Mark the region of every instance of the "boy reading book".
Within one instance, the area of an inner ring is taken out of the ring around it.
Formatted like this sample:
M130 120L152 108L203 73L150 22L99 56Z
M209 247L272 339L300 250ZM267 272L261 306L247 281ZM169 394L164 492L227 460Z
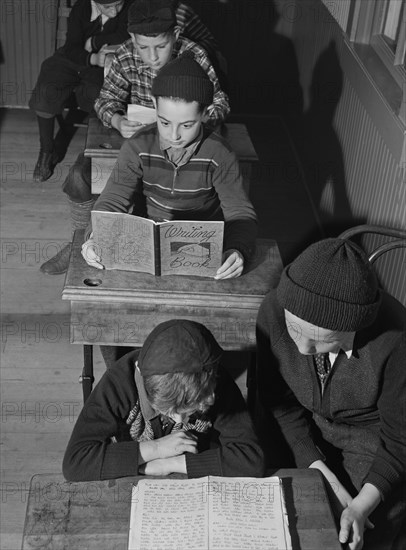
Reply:
M148 126L123 144L115 168L94 208L99 211L128 212L132 209L134 214L147 216L155 221L178 220L225 221L223 263L214 278L221 279L237 277L241 275L246 260L252 251L256 234L256 217L255 212L244 190L238 161L235 154L221 136L204 125L207 109L213 100L213 84L208 75L190 54L186 53L163 67L154 80L152 90L157 116L157 123ZM82 254L89 265L103 269L92 236L82 246Z
M115 478L140 474L153 475L167 475L173 473L184 473L190 478L212 475L261 477L264 472L263 454L258 444L244 400L235 383L222 366L222 350L209 330L199 323L187 320L171 320L160 324L150 333L141 349L131 352L120 359L113 368L106 371L86 402L78 418L64 456L63 473L68 481L84 481Z
M128 12L128 31L131 37L115 53L115 57L108 75L105 80L99 97L95 104L95 111L106 126L116 128L125 139L131 136L143 126L136 120L129 120L126 115L129 103L146 108L154 108L151 92L152 83L158 71L165 63L179 56L186 50L193 52L195 59L207 73L214 86L213 102L206 110L209 121L214 125L222 122L229 112L228 98L221 89L216 74L204 48L210 44L210 35L194 13L183 4L178 4L172 0L135 0ZM90 159L80 154L68 174L63 184L63 191L67 195L70 212L72 231L85 228L90 220L90 215L95 199L91 191L91 168ZM54 256L40 266L41 271L51 275L58 275L66 272L68 266L71 248L70 242Z

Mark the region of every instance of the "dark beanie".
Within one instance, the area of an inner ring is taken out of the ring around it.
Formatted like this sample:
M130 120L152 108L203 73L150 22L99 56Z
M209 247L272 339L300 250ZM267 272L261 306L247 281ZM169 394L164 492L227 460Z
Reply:
M330 238L318 242L310 246L284 269L277 290L277 298L282 307L301 319L321 328L339 331L356 331L371 325L375 318L380 304L380 296L377 279L365 253L353 242L337 238Z
M173 0L135 0L131 5L128 12L128 22L127 29L129 33L146 35L155 33L160 34L166 32L177 24L176 16L173 4Z
M120 0L95 0L97 4L101 4L104 5L108 4L112 4L119 1Z
M138 357L138 366L143 376L176 372L184 372L191 373L209 369L218 363L222 354L222 349L208 329L200 323L182 319L180 320L172 320L164 322L155 327L146 339Z
M213 99L214 89L213 84L208 75L200 65L194 59L193 52L187 51L180 56L171 61L162 67L153 81L151 94L156 97L160 96L180 98L188 102L196 101L206 106L213 104Z

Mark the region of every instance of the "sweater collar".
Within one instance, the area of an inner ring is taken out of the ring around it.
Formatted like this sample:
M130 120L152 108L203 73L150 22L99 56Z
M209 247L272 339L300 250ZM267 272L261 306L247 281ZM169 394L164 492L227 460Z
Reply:
M108 19L109 19L107 15L101 14L96 2L93 0L91 0L91 16L90 21L92 22L96 20L100 15L101 17L101 21L103 27L104 25Z
M141 411L144 419L150 421L154 418L161 415L152 407L149 401L146 392L143 379L137 364L135 366L135 381L138 393Z

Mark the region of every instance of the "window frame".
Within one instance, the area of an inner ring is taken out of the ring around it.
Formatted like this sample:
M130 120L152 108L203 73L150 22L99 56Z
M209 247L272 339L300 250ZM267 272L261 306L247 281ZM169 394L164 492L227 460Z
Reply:
M406 69L404 63L406 59L406 25L401 23L399 35L395 53L391 48L384 38L382 31L386 10L390 0L353 0L349 14L347 23L346 34L349 40L354 46L358 45L369 46L380 60L394 81L396 86L400 88L402 97L397 115L401 118L402 122L406 123ZM406 18L406 0L402 0L401 20L404 22Z

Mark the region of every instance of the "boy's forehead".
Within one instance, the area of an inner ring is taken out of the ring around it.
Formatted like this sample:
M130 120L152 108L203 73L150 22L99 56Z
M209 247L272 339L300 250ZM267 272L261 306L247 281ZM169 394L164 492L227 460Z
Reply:
M165 43L169 42L172 35L169 33L162 33L156 36L147 36L139 34L130 33L131 36L136 44L140 46L154 46Z
M328 329L314 325L298 317L292 313L285 309L284 311L285 315L285 319L287 324L291 330L295 330L301 334L302 336L318 340L333 339L342 337L345 333Z
M190 102L163 97L157 97L156 106L157 115L162 118L171 122L184 122L198 119L200 114L198 102L194 101Z

